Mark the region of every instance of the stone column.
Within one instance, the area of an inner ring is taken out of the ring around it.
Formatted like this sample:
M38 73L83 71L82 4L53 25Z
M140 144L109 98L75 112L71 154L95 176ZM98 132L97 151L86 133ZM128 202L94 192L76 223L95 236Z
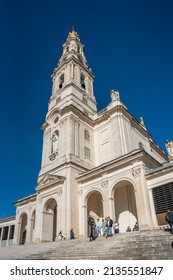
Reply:
M16 245L20 245L21 237L21 226L22 226L21 222L18 221L17 226L17 234L16 239L17 237L16 242L15 246Z
M79 238L86 237L88 237L87 234L87 206L84 204L83 191L84 190L80 189L79 194Z
M61 188L59 188L57 192L57 214L56 229L56 236L55 240L58 241L59 239L59 234L60 230L64 230L62 228L62 220L61 220L63 217L64 213L62 211L62 207L63 201L62 201L64 193L63 194L63 189ZM64 235L64 232L63 233Z
M93 91L93 82L94 81L90 80L90 93L92 98L94 96Z
M114 222L115 218L115 211L114 202L114 198L110 197L109 200L109 209L110 207L109 215L110 217Z
M37 213L36 211L35 222L35 233L33 241L35 243L40 243L38 242L42 241L43 227L43 209L42 211L43 205L43 200L38 194L36 204Z
M102 179L101 184L103 191L103 213L104 217L110 216L110 208L111 208L109 199L108 184L108 179Z
M71 207L72 202L71 195L72 188L71 177L72 177L71 172L71 167L67 169L66 176L66 205L65 203L66 215L64 216L65 228L65 234L67 238L69 238L71 226L72 226L71 223L71 214L72 216Z
M135 192L137 211L138 217L140 230L145 230L149 229L153 227L153 225L151 217L151 211L150 207L149 200L146 183L144 175L144 170L143 163L142 165L134 166L132 171L132 175L134 176L136 188L138 190Z
M14 233L14 245L19 245L20 236L20 232L21 224L19 221L19 211L17 211L16 214L15 230Z
M32 225L31 220L31 208L29 208L28 214L27 225L27 230L26 241L27 245L29 243L31 243L31 223Z
M68 214L67 207L67 193L68 191L67 186L68 182L67 181L67 177L65 181L63 184L62 193L61 203L62 204L58 205L58 209L61 211L57 216L60 214L62 215L58 217L60 218L59 225L59 230L62 230L62 234L63 232L64 236L67 232L67 223L66 218Z
M153 197L152 189L149 189L148 191L150 204L151 208L151 217L153 222L154 228L158 228L158 223L156 215L155 210L154 204Z
M88 221L87 217L88 219L87 214L87 209L88 209L86 205L84 205L82 206L83 218L84 216L82 227L82 233L83 237L88 237Z
M9 243L10 230L10 226L8 226L8 230L7 239L7 246L11 245Z

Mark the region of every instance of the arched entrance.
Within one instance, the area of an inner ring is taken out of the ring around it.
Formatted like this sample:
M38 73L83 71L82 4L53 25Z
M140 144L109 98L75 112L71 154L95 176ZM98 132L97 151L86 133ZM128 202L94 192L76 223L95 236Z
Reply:
M88 223L91 219L95 223L98 218L102 219L104 215L103 210L103 201L101 193L98 191L94 191L90 193L89 193L87 197L87 235L88 233Z
M24 244L26 243L27 233L27 222L28 218L26 213L23 213L21 216L19 222L20 220L20 232L19 245Z
M133 185L128 181L122 181L117 184L116 185L113 190L114 191L115 211L115 217L116 221L118 221L120 229L120 232L125 232L128 226L132 229L137 220L137 213L135 197Z
M42 233L42 241L55 241L56 236L57 234L56 230L57 224L57 204L55 199L50 199L45 203L43 211L43 216Z

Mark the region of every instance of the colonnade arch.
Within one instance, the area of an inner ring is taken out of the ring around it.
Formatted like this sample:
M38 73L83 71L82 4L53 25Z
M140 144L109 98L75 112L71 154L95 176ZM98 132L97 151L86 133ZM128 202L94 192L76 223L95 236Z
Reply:
M103 202L102 194L97 190L92 190L94 191L89 192L86 197L87 221L87 234L88 232L88 223L91 218L94 221L98 220L96 219L98 218L102 218L104 217Z
M55 199L53 198L51 198L47 200L47 201L44 205L43 210L43 214L42 231L42 241L55 241L55 240L57 233L57 203Z
M134 186L133 185L130 181L126 180L122 180L115 185L114 186L112 190L112 196L114 199L114 206L115 220L119 223L120 231L121 232L125 232L128 226L132 229L137 220L138 220L137 213L136 203Z
M90 192L87 196L87 217L91 217L95 219L100 218L104 217L103 216L103 203L102 194L98 191L94 191Z

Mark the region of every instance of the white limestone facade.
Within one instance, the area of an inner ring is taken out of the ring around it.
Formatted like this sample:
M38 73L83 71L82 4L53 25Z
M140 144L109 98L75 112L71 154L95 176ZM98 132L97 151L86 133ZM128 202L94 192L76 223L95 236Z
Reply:
M35 243L47 241L57 241L60 229L67 239L73 227L76 238L88 236L88 219L104 218L108 216L120 223L120 232L125 232L128 225L132 228L138 220L140 230L157 228L165 224L164 216L167 209L173 210L173 199L169 199L173 189L173 164L171 154L167 155L152 139L146 128L142 118L138 121L121 101L119 92L111 89L110 96L110 103L102 111L98 112L93 87L94 76L87 63L84 53L84 46L81 42L76 31L72 29L63 47L63 53L52 75L53 86L45 122L42 126L43 134L43 144L42 161L35 194L19 200L15 203L16 209L16 215L10 222L10 226L14 224L14 231L10 236L13 241L8 242L3 240L9 240L8 233L6 228L9 221L0 219L1 241L2 246L13 244ZM157 198L159 194L164 195L164 200L161 204Z

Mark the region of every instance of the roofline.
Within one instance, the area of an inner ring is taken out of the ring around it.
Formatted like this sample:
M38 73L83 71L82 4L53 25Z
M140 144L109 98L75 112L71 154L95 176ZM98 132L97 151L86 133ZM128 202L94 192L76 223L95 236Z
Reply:
M165 172L169 170L169 169L173 169L173 162L168 162L166 163L165 163L161 166L154 169L150 169L150 170L146 172L146 176L147 178L155 176L157 174L161 171L162 171L162 176L164 171L165 171Z
M14 205L15 206L19 203L26 201L35 197L36 197L37 193L30 195L18 200L11 205Z
M15 220L16 217L15 216L11 216L9 217L8 217L0 219L0 223L2 223L10 221Z
M77 182L81 182L88 179L89 177L91 180L91 177L96 175L96 173L98 177L100 173L104 171L102 170L109 170L114 167L116 166L114 165L118 166L125 163L129 164L129 161L132 162L137 159L142 158L145 154L146 156L146 157L155 162L155 164L162 166L161 165L161 164L143 149L136 149L131 152L120 157L110 161L102 164L90 170L80 174L77 178Z

